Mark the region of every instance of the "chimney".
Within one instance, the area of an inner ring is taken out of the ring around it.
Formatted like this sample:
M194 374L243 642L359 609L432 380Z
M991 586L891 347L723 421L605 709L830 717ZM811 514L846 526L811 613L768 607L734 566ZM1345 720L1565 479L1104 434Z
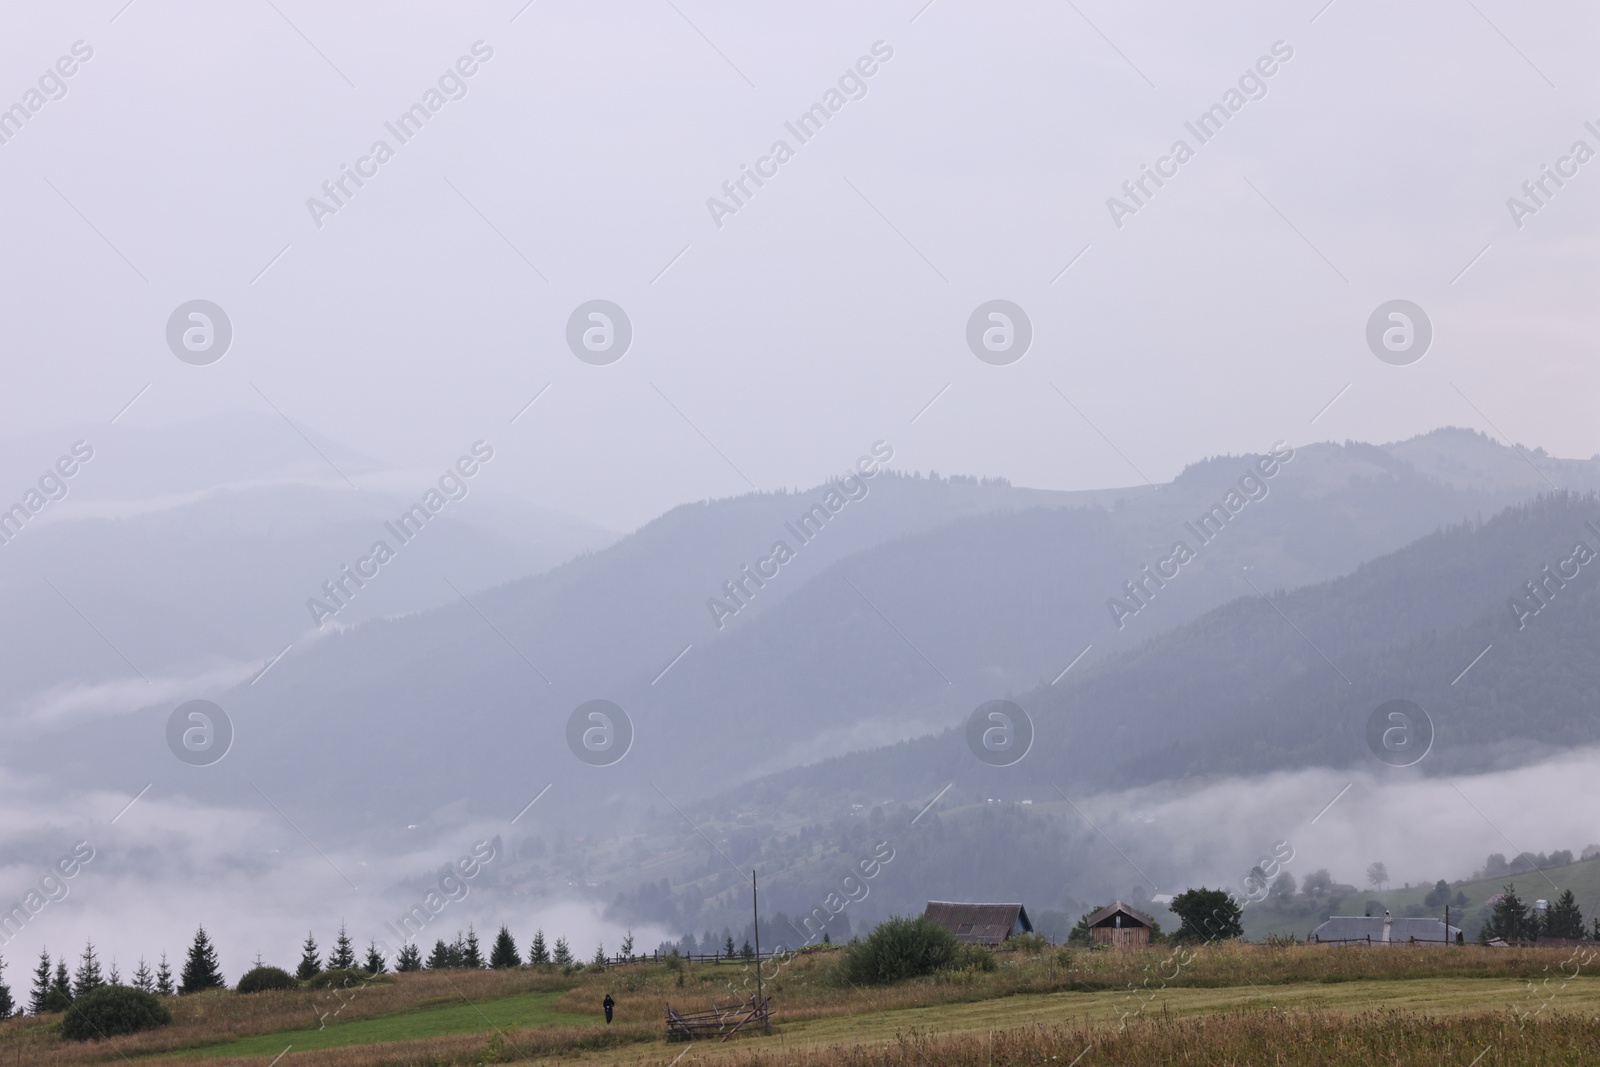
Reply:
M1383 943L1388 943L1391 941L1392 929L1392 918L1390 913L1386 908L1384 915L1381 939Z

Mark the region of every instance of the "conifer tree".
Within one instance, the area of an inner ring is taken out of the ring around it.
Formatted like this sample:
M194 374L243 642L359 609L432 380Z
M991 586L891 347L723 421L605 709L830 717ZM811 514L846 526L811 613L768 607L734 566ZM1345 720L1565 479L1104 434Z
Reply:
M1584 936L1585 926L1581 911L1571 890L1566 888L1550 906L1542 934L1544 936L1575 939L1580 939Z
M502 924L492 947L489 964L492 969L503 969L521 966L521 958L512 936L507 926Z
M64 959L58 959L50 991L47 998L47 1011L64 1011L71 1006L72 998L71 985L67 966Z
M735 955L735 948L731 932L726 938L723 953L726 957L731 958Z
M156 993L160 996L172 996L176 992L173 981L173 976L165 954L163 951L157 970Z
M596 953L591 962L594 967L603 968L607 965L608 960L602 943L597 945Z
M538 929L530 946L528 960L529 964L548 964L550 960L550 954L546 944L542 929Z
M217 955L202 925L198 929L188 953L182 971L179 993L188 994L214 988L225 988Z
M473 969L480 969L484 967L484 961L481 954L480 945L473 928L470 923L465 944L461 957L460 966Z
M106 980L109 985L119 986L123 984L120 973L114 958L108 969Z
M412 972L421 970L423 965L419 947L414 943L409 942L401 947L396 958L396 972Z
M133 987L147 993L155 993L155 982L154 977L142 955L139 960L139 964L133 978Z
M622 956L626 959L632 960L634 945L634 939L630 927L621 943L620 950Z
M72 990L74 999L106 984L92 942L88 942L80 959L80 963L75 973Z
M565 937L558 937L556 941L553 956L553 963L562 966L570 965L574 960Z
M51 986L51 963L47 949L42 949L39 962L34 972L34 983L31 991L29 1009L32 1014L38 1015L47 1010L46 1005Z
M438 939L429 957L426 965L428 969L445 969L452 966L450 948L442 939Z
M748 938L746 938L740 950L740 954L743 958L748 960L754 958L754 950Z
M364 969L371 974L381 974L387 972L387 964L385 958L379 951L374 940L370 940L364 963Z
M0 1019L9 1018L17 1009L9 986L5 984L3 979L4 969L4 960L0 958Z
M1537 936L1534 919L1530 916L1528 907L1515 892L1514 883L1505 886L1500 899L1493 906L1490 918L1486 928L1490 937L1498 937L1510 942L1533 939Z
M329 956L328 963L328 969L353 969L356 965L356 959L352 943L347 933L345 925L342 920L335 945Z
M318 945L312 933L308 931L308 935L302 947L302 956L297 968L296 975L300 980L304 981L314 977L322 971Z

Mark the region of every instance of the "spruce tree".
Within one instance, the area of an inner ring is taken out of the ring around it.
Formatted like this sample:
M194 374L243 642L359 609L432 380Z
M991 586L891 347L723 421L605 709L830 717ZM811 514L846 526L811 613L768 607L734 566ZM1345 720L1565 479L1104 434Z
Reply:
M492 948L489 963L492 969L503 969L519 967L522 961L514 940L507 926L501 925Z
M3 958L0 958L0 1019L7 1019L17 1010L9 986L4 983L3 977L5 964Z
M427 969L445 969L453 966L451 960L450 949L442 939L438 939L426 963Z
M470 924L461 958L460 966L473 969L480 969L484 967L484 961L481 954L480 945L473 928Z
M1513 883L1505 886L1500 900L1494 904L1487 927L1490 937L1499 937L1510 943L1533 939L1536 935L1536 922L1529 913L1529 908L1516 893Z
M64 1011L71 1006L72 998L71 985L67 966L64 960L58 960L50 991L47 997L47 1011Z
M735 954L735 948L731 932L726 938L722 954L731 959Z
M634 939L630 927L621 943L620 951L622 956L626 959L632 960L634 945Z
M1567 888L1550 906L1543 933L1544 936L1574 939L1580 939L1584 936L1585 926L1581 911L1571 890Z
M538 929L530 946L528 960L529 964L548 964L550 960L550 954L546 944L542 929Z
M106 984L92 942L88 942L80 959L80 963L75 973L72 990L74 999L83 996L87 993Z
M343 969L353 969L356 965L356 959L352 943L347 933L345 925L342 920L334 947L329 956L328 963L328 970Z
M574 960L565 937L558 937L556 941L553 956L553 963L562 966L570 965Z
M747 937L744 941L739 954L746 960L753 959L755 954L750 941Z
M603 968L607 965L608 960L602 943L597 945L597 949L595 955L591 961L592 965L598 968Z
M147 993L155 993L155 982L154 977L142 955L139 960L139 964L133 978L133 987Z
M371 974L381 974L387 972L387 964L385 958L379 951L374 940L369 940L369 946L364 963L364 969Z
M217 955L202 925L198 929L183 966L179 991L182 995L215 988L226 988L221 973Z
M123 985L120 973L114 958L108 969L106 978L107 984L115 986Z
M396 972L412 972L421 970L423 965L420 950L416 944L408 942L400 948L396 958Z
M38 1015L47 1010L46 1005L51 986L51 963L47 949L42 949L40 959L34 973L34 983L31 991L29 1009L32 1014Z
M163 951L157 970L156 990L157 996L172 996L176 992L173 981L173 976L165 954Z
M314 977L322 971L318 945L312 933L308 931L308 936L303 944L302 956L297 968L296 975L300 980L304 981Z

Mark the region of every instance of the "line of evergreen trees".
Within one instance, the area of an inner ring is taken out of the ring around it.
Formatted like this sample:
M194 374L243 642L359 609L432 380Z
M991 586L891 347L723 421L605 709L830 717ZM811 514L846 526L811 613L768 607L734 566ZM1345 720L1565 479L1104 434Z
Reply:
M33 1014L65 1011L74 1000L102 986L127 985L162 997L226 988L216 950L202 924L197 931L176 980L164 951L154 971L142 956L129 982L125 983L115 963L104 970L92 941L86 945L75 969L70 971L66 955L52 961L47 947L41 951L26 1009ZM400 973L429 969L522 967L525 960L508 928L502 924L486 960L473 927L449 942L439 939L425 959L418 945L409 942L397 952L393 968ZM389 971L389 962L373 940L360 959L343 922L325 960L313 933L308 932L294 976L303 982L327 971L345 970L377 975ZM528 947L526 962L529 966L570 967L580 965L565 937L557 937L552 948L539 928ZM0 1020L21 1010L4 980L5 960L0 957ZM633 959L634 941L630 931L620 943L621 956ZM610 962L601 945L590 963L602 966Z
M1536 941L1540 938L1582 939L1586 937L1600 942L1600 917L1594 918L1586 929L1584 917L1570 889L1564 890L1548 907L1543 915L1519 896L1513 883L1506 886L1492 907L1490 915L1480 931L1479 940L1485 942L1497 937L1509 943Z

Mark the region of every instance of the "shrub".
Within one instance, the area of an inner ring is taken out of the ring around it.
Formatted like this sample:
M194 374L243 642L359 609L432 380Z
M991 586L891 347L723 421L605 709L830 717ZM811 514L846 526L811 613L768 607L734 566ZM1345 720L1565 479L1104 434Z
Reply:
M299 983L295 978L283 969L272 966L257 966L241 977L237 986L237 992L244 994L273 990L297 989Z
M65 1039L81 1041L134 1033L172 1024L172 1015L156 996L127 986L109 985L97 988L74 1000L63 1019L62 1034Z
M864 941L853 939L846 949L840 965L842 978L857 985L886 984L926 975L957 964L960 947L954 936L946 928L922 918L894 917L877 926Z
M320 972L304 983L307 988L316 990L334 988L353 988L387 980L360 969L337 968Z

